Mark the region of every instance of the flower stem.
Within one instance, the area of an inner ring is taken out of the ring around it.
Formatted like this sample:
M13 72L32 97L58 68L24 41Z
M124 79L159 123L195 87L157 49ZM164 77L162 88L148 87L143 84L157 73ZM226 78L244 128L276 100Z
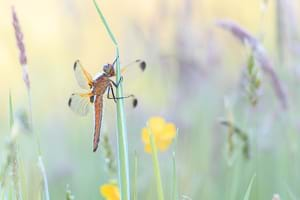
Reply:
M156 179L156 183L158 196L158 200L164 200L163 188L161 178L159 163L157 152L157 150L153 135L151 129L148 127L149 134L151 147L152 156L154 171Z

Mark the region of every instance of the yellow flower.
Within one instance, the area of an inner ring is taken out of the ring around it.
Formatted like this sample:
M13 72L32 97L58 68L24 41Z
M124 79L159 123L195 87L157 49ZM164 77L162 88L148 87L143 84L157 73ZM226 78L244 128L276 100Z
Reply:
M106 200L120 200L120 195L119 190L117 185L112 183L108 183L110 184L105 184L103 185L99 188L100 192L100 193L105 199Z
M161 117L153 117L149 119L148 123L148 127L142 129L142 140L145 145L144 149L147 153L151 153L151 147L149 134L148 128L152 130L151 131L153 135L155 144L158 150L163 151L167 150L175 136L176 136L176 128L174 124L172 123L168 123Z

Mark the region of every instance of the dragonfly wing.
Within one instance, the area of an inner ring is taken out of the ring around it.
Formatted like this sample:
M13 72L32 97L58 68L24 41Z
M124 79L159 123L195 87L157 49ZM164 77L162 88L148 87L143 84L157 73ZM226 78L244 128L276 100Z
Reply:
M142 78L144 77L143 72L145 71L146 67L146 62L138 59L122 67L121 68L121 73L124 78L122 82L122 83L126 89L124 89L124 98L128 99L124 101L126 102L126 104L131 108L135 108L138 104L138 99L136 95L136 93L140 95L142 90L141 79ZM110 90L110 95L111 97L112 93ZM127 98L128 97L133 97L131 98Z
M92 104L92 100L91 102L93 95L90 93L83 94L79 93L73 93L70 97L68 102L68 106L76 113L80 115L84 116L88 114L90 110L90 105Z
M94 104L95 114L95 127L94 131L93 148L93 152L95 152L97 150L100 138L100 134L102 122L103 108L103 97L98 95L95 100Z
M90 89L92 86L92 81L93 83L92 77L84 68L81 64L79 60L77 60L74 64L73 68L75 75L77 81L80 87L84 89Z
M138 59L139 60L136 60L126 65L121 67L121 74L123 75L129 70L130 72L130 69L137 69L143 72L146 68L146 62L142 60Z

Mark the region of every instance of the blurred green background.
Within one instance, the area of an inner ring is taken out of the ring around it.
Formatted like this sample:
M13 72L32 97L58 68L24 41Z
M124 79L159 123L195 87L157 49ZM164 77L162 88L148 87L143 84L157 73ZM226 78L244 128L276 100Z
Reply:
M136 110L126 109L130 158L132 166L134 150L138 155L138 199L156 199L155 183L151 161L151 156L145 153L140 134L149 117L158 115L176 124L179 130L177 142L178 191L181 199L242 199L252 176L256 174L251 199L272 199L273 194L278 193L284 199L298 199L300 178L298 95L299 76L298 64L299 58L299 2L251 0L242 1L234 0L181 0L149 1L125 0L121 2L115 1L98 1L119 43L121 63L127 63L138 58L146 60L148 68L142 76L136 77L133 73L125 77L126 91L133 93L139 98L139 106ZM40 134L42 151L48 178L51 199L64 199L67 183L77 199L100 199L99 186L113 178L108 174L103 153L100 148L96 153L92 153L93 116L79 117L68 108L67 103L70 94L75 91L80 91L75 79L72 68L74 61L79 58L87 70L93 75L100 71L103 64L113 61L115 54L114 47L103 26L91 1L67 0L38 1L0 0L0 7L0 148L0 164L5 162L6 154L6 144L9 137L9 125L8 94L11 89L15 113L29 110L26 89L22 79L22 70L18 60L18 54L12 22L11 5L15 7L24 36L31 87L34 130ZM218 19L231 19L259 38L267 51L287 95L288 109L282 109L273 91L267 76L260 70L262 83L259 92L258 104L254 107L250 105L241 85L249 52L232 35L216 26ZM36 161L36 147L34 135L29 133L18 136L18 147L24 175L23 180L25 187L27 199L40 199L36 192L40 184ZM227 118L228 112L232 114L236 125L247 132L250 139L250 160L244 159L239 140L235 141L236 146L231 157L228 153L227 133L229 129L219 124L220 119ZM102 135L108 134L114 151L116 152L115 106L107 100ZM170 199L171 181L172 151L159 153L166 199ZM228 102L230 109L224 107L224 101Z

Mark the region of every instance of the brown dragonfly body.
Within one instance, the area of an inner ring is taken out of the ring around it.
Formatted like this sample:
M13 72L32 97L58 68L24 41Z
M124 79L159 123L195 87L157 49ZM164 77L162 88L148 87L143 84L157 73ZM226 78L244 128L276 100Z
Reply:
M116 59L113 64L107 64L103 66L103 73L96 76L93 80L89 73L84 69L77 59L73 67L77 81L81 88L89 90L89 93L76 93L72 94L68 102L69 107L78 114L82 115L86 115L89 111L89 105L93 103L94 105L95 116L94 117L95 121L93 145L93 149L94 153L97 150L100 138L101 126L102 122L103 110L103 97L107 90L107 98L112 99L116 102L117 99L121 99L135 96L131 95L124 97L115 97L114 92L114 87L117 88L122 80L122 76L117 84L109 78L116 76L115 75L114 65L116 61ZM145 62L138 60L134 62L141 62L140 66L143 71L145 68ZM137 105L137 101L134 97L133 105L134 107ZM121 73L125 71L125 67L121 72ZM110 92L113 95L110 98Z
M97 77L96 76L94 80L92 83L92 91L93 96L92 96L90 101L93 101L94 105L95 115L95 123L94 132L93 149L94 153L97 150L100 138L100 132L102 123L103 105L103 96L109 87L112 89L112 80L109 78L114 76L115 74L114 70L113 70L113 66L109 66L113 71L111 74L107 73L104 73Z

